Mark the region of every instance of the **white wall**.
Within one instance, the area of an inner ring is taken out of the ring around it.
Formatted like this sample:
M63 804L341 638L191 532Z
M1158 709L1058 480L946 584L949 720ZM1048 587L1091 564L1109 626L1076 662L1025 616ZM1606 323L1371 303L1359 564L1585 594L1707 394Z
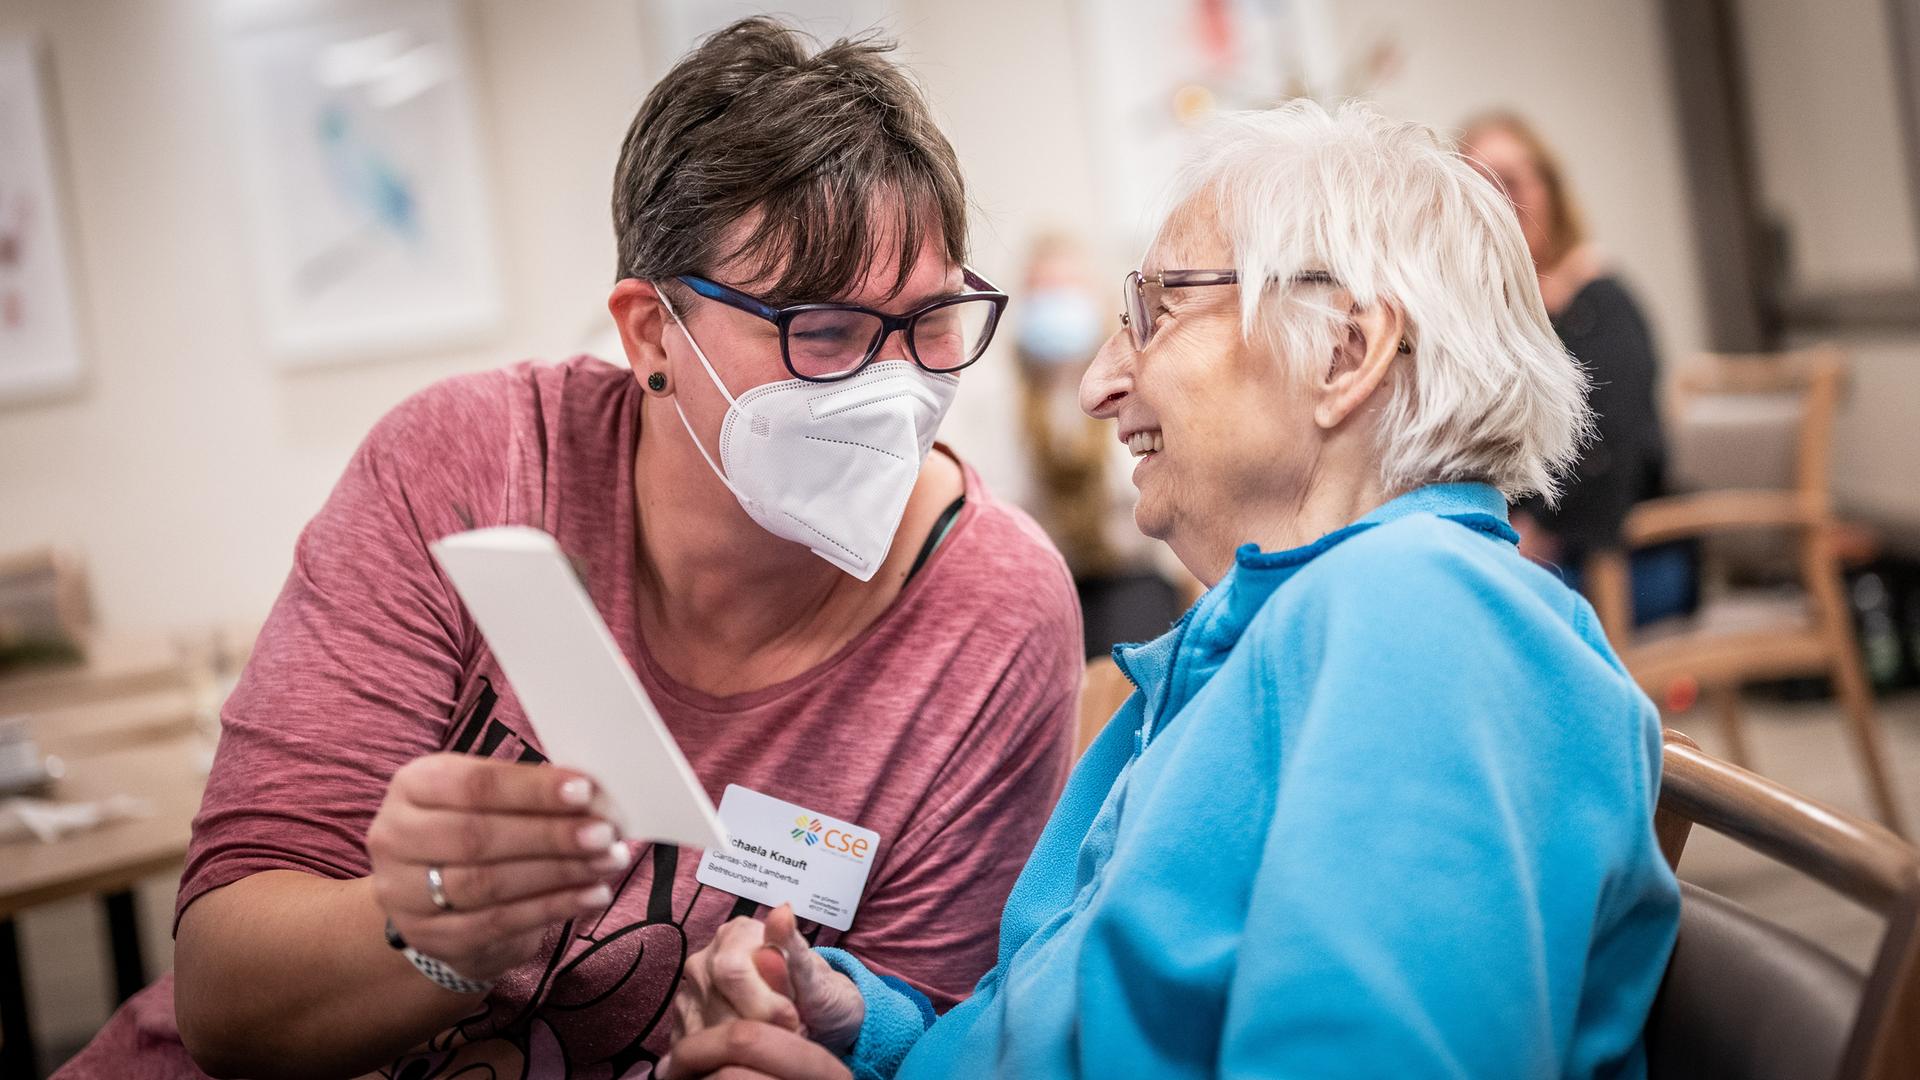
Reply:
M104 622L130 627L159 626L262 614L281 584L296 531L321 501L361 435L392 402L440 377L536 354L551 355L575 344L599 309L615 261L606 205L619 139L645 87L634 4L483 2L472 21L509 301L504 332L482 347L328 370L277 372L265 357L253 321L232 147L226 137L212 0L2 0L0 33L41 33L50 47L67 176L91 370L87 390L70 400L0 413L0 551L54 540L87 553Z
M1738 7L1745 64L1753 89L1754 135L1763 199L1791 227L1797 284L1808 289L1913 285L1920 280L1920 264L1906 170L1911 168L1900 133L1885 4L1877 0L1833 0L1812 6L1791 0L1744 0ZM1835 496L1843 510L1892 524L1907 539L1920 530L1920 489L1913 483L1912 464L1920 455L1920 339L1912 334L1864 333L1839 336L1852 358L1852 377L1835 431Z
M1515 110L1532 122L1563 159L1573 191L1587 211L1591 231L1648 310L1663 357L1676 362L1704 342L1704 317L1687 208L1678 130L1655 0L1600 3L1553 0L1474 0L1470 3L1425 4L1401 0L1353 0L1340 6L1345 36L1354 50L1384 35L1398 43L1406 58L1401 73L1383 86L1375 97L1390 112L1455 130L1476 113L1495 108Z
M104 621L126 628L167 626L260 615L278 589L296 535L371 422L405 394L449 373L570 351L599 316L614 259L606 205L619 139L648 82L640 5L629 0L481 1L474 8L475 41L508 299L506 329L484 346L334 369L278 373L263 355L251 304L233 164L223 125L213 0L0 0L0 33L43 32L51 46L92 372L87 390L70 400L0 412L0 551L51 541L79 546L89 557ZM1523 108L1560 144L1602 236L1648 304L1670 356L1698 344L1700 317L1662 55L1650 0L1608 4L1467 0L1441 5L1359 0L1336 9L1349 38L1392 29L1409 56L1404 74L1379 94L1388 109L1445 125L1493 103ZM1026 238L1037 228L1062 225L1086 230L1109 249L1116 272L1132 254L1104 230L1072 27L1084 13L1068 0L899 0L892 22L965 162L976 205L975 262L1015 285ZM947 433L999 489L1016 496L1022 488L1008 357L997 355L970 374Z
M1745 0L1737 6L1743 62L1751 88L1755 150L1762 200L1792 228L1799 283L1812 288L1911 283L1920 269L1897 106L1898 96L1885 0L1827 0L1815 5L1793 0Z

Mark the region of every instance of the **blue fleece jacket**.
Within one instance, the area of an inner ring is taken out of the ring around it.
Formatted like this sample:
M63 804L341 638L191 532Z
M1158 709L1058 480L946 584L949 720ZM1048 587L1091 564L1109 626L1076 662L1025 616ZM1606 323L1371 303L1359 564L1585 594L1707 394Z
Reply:
M873 975L844 952L821 950L861 987L868 1017L847 1062L861 1078L1138 1076L1570 1078L1645 1076L1641 1031L1675 937L1679 894L1652 833L1661 740L1656 710L1624 673L1585 601L1517 553L1500 494L1481 484L1421 488L1306 547L1271 554L1244 546L1226 577L1160 640L1115 651L1138 690L1081 759L1003 912L998 962L968 999L937 1020L910 987Z

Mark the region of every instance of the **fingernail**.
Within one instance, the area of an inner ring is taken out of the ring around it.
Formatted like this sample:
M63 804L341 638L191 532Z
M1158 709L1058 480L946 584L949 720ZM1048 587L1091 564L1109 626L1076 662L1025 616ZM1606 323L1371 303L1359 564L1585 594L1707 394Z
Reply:
M596 909L606 906L612 900L612 893L610 887L603 883L585 889L578 893L576 899L580 906L590 909Z
M584 777L575 777L565 781L560 787L559 792L562 803L574 806L585 806L591 801L593 793L592 783Z
M622 870L631 864L632 854L630 846L624 842L614 843L603 855L589 863L590 868L602 872L613 872Z
M575 836L582 849L592 851L602 851L610 847L617 837L612 826L605 822L594 822L580 828Z
M670 1080L671 1072L671 1052L659 1059L653 1074L660 1080Z

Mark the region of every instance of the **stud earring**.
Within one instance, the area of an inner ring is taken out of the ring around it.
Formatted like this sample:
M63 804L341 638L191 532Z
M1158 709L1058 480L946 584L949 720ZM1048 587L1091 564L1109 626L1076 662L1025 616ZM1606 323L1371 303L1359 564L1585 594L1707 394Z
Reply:
M663 372L655 371L648 375L646 382L647 388L656 393L663 393L667 386L667 379Z

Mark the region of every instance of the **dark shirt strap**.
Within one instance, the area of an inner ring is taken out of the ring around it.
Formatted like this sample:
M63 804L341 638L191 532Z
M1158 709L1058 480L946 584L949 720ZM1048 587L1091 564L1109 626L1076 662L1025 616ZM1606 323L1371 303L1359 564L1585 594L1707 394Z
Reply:
M905 580L910 581L921 569L940 544L965 505L965 498L963 494L947 506L936 521L910 568Z

